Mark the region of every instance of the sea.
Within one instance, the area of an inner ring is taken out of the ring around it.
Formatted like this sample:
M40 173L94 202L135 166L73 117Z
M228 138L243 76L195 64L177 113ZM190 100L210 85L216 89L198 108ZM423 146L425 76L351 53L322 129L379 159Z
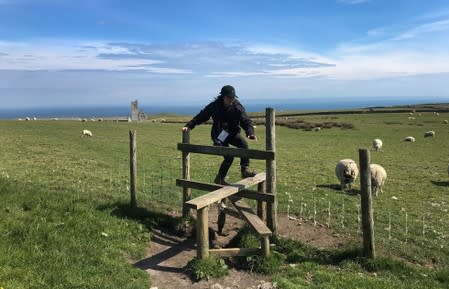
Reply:
M326 110L339 110L365 108L426 104L431 103L449 103L449 98L433 97L427 97L425 98L358 98L322 99L313 99L281 100L277 99L258 101L241 101L244 105L247 112L264 112L267 107L273 108L276 112L299 111ZM126 105L114 106L101 106L97 105L93 106L53 107L6 108L0 108L0 119L25 119L26 117L39 119L58 118L89 118L126 117L130 116L131 104ZM207 103L201 104L190 104L183 105L139 105L138 109L145 112L147 116L167 114L191 116L199 112Z

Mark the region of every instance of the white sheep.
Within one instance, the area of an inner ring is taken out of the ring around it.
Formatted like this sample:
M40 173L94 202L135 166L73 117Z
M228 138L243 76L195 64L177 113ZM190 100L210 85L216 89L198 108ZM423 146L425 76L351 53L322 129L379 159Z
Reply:
M82 132L81 137L92 137L93 135L91 131L86 129L85 128Z
M379 151L381 148L383 144L382 140L377 138L373 140L372 145L374 150Z
M348 186L350 190L352 185L352 184L356 179L358 175L359 171L357 165L355 161L351 159L343 159L338 162L336 166L335 171L337 177L340 182L341 188L343 191L347 183Z
M435 135L435 131L428 131L424 133L424 137L433 137Z
M373 195L377 196L379 191L383 193L382 189L384 184L387 177L387 173L383 167L377 164L370 164L371 184L371 190Z
M411 142L415 142L415 138L412 136L408 136L404 138L404 141Z
M443 122L444 124L448 124L449 122L448 120L444 120Z

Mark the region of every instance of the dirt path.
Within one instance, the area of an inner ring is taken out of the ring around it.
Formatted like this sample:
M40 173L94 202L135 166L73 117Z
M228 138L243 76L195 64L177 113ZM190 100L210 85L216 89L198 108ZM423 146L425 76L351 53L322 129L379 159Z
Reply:
M200 289L272 289L276 286L269 282L270 277L262 275L231 269L228 275L222 278L208 281L192 282L188 276L184 273L184 269L188 262L194 258L196 254L195 243L195 238L186 238L175 236L167 232L159 230L154 230L152 240L148 252L147 257L135 263L135 266L147 271L151 277L151 288L156 289L181 289L185 288ZM311 245L321 248L339 247L347 242L348 238L334 233L325 227L290 219L285 216L278 216L278 230L280 236L301 240ZM239 228L243 225L241 220L228 216L224 230L228 235L224 237L218 236L217 243L222 246L226 245L236 234ZM212 210L210 211L209 226L216 230L216 211Z

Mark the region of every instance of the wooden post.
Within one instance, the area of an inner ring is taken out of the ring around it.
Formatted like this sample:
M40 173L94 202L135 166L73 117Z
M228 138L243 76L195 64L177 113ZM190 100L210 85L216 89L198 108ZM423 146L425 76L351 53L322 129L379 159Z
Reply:
M197 211L197 258L199 259L203 259L209 257L209 245L208 218L208 206L205 207L198 210Z
M266 205L264 201L258 200L257 203L257 213L258 217L262 220L266 220L266 216L265 212L266 208ZM262 182L258 183L258 193L264 193L264 190L265 182Z
M262 242L263 255L266 257L270 255L270 244L269 237L267 236L265 237L263 237Z
M131 131L130 129L129 133L130 139L130 189L131 199L130 204L132 208L136 208L137 206L136 193L136 189L137 163L136 152L137 148L136 143L136 131Z
M182 175L183 179L188 180L190 180L190 154L187 152L182 152ZM186 202L191 199L191 189L186 187L183 187L183 193L182 214L183 218L186 218L192 215L192 211L186 205L185 207L185 202ZM190 144L190 135L189 131L183 131L182 138L182 143Z
M362 222L363 238L363 245L364 255L369 258L374 258L375 256L374 229L374 225L372 203L371 182L370 169L370 155L368 149L359 149L360 171L361 199Z
M266 160L266 193L274 195L274 203L267 203L267 225L276 237L277 233L277 209L276 186L276 162L275 158L272 160ZM275 114L273 108L266 108L266 120L265 124L266 128L266 150L275 152Z

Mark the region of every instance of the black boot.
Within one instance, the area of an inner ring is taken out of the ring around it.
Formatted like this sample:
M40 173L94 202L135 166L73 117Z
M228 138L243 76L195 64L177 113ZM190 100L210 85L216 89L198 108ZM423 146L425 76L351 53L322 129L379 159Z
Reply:
M217 184L224 185L226 186L230 184L225 181L225 177L223 177L218 174L215 178L214 183Z
M247 167L241 167L241 177L244 178L254 177L256 174L256 172L251 170Z

